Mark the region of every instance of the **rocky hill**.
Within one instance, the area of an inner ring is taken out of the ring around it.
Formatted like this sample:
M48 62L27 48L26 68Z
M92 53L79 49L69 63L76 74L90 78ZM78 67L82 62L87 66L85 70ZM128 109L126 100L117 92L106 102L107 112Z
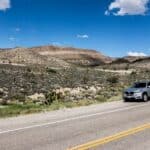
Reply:
M70 66L72 64L81 65L85 66L86 65L92 66L101 65L107 63L109 63L113 60L109 57L105 56L102 54L94 50L80 49L70 47L66 47L46 46L39 46L41 47L23 48L19 48L0 50L0 63L3 64L8 64L6 63L13 64L20 64L24 65L31 64L35 65L39 64L42 65L46 65L54 67Z
M142 57L138 56L140 57L134 56L124 56L126 57L118 58L114 59L112 62L112 64L125 63L132 63L139 60L144 59L147 57Z
M64 93L60 100L67 101L77 101L86 99L87 100L94 100L102 101L105 99L107 100L113 96L118 96L121 92L124 87L135 80L148 79L150 75L150 71L146 68L150 68L150 57L144 58L127 57L116 59L111 58L104 55L96 51L92 50L81 49L65 47L46 46L27 48L1 49L0 52L0 104L6 105L12 102L15 103L25 103L28 101L34 103L41 104L41 99L43 104L50 104L54 101ZM40 96L40 98L36 100L32 100L27 98L32 98L39 95L44 96L44 103ZM123 72L121 70L125 71L125 69L132 72ZM84 66L98 66L96 67L82 67ZM132 71L131 68L137 68ZM69 89L69 93L65 91ZM57 96L55 94L60 92ZM141 69L141 67L146 69ZM115 71L119 70L120 72Z
M53 67L68 67L73 65L82 66L97 66L104 67L107 69L113 69L113 68L117 69L138 68L149 68L150 66L150 57L139 57L127 56L120 58L113 59L113 58L106 56L101 53L94 50L84 49L75 48L71 47L67 47L49 46L38 46L40 47L24 48L17 48L9 49L11 48L5 49L0 49L0 64L9 64L23 66L34 65L38 66L37 65Z
M132 67L137 68L135 67L141 68L145 68L150 69L150 57L144 57L146 58L141 58L134 61L131 65Z
M124 56L126 57L122 57L129 62L132 62L130 63L137 61L141 59L145 59L147 57L141 56Z
M106 69L116 69L114 70L121 69L126 69L124 70L129 69L138 69L142 68L145 69L149 69L150 67L150 57L140 57L128 56L124 56L126 57L118 58L114 59L111 63L107 64L106 64L103 66L102 67Z

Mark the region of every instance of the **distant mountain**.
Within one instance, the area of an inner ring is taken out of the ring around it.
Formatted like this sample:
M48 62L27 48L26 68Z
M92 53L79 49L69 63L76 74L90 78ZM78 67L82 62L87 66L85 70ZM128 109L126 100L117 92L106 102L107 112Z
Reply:
M141 56L125 56L124 59L130 61L128 62L132 62L137 61L141 59L145 59L147 57Z
M120 58L116 58L116 59L106 56L101 53L94 50L84 49L75 48L71 47L67 47L49 46L38 46L40 47L24 48L18 47L10 49L11 48L5 49L0 49L0 64L4 64L23 65L40 65L52 67L68 67L73 65L82 66L102 66L104 65L109 68L130 68L150 68L150 57L139 57L127 56Z
M128 56L124 56L126 57L118 58L114 60L110 63L109 68L123 69L128 68L145 68L150 69L150 57L140 57Z
M118 58L112 61L113 64L122 63L131 63L138 60L147 58L145 57L141 56L143 57L139 56L140 57L134 56L124 56L126 57Z
M150 69L150 57L144 57L139 59L138 59L134 61L131 65L132 67L137 68L135 67L141 68L145 68Z
M94 66L112 62L112 58L105 56L102 54L94 50L82 49L75 48L69 47L46 46L45 46L41 46L37 47L27 48L23 48L5 49L0 49L0 62L1 64L5 64L9 63L10 64L17 64L30 65L28 64L37 65L43 65L55 67L64 67L72 65L72 64L84 66Z

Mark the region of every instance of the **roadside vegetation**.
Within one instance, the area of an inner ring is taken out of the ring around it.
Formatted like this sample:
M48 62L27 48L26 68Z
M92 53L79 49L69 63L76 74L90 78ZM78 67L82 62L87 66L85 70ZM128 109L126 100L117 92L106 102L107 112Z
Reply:
M0 108L0 118L11 117L17 116L20 115L24 115L36 113L43 112L52 111L62 109L72 108L76 107L87 106L94 104L100 104L100 103L113 101L120 100L121 98L121 96L118 96L111 98L107 100L102 97L97 98L96 100L84 100L69 102L65 102L55 101L49 105L36 105L33 103L19 104L15 104L1 105Z
M130 85L137 80L145 80L149 78L150 74L150 70L141 70L133 71L127 74L126 73L122 74L115 72L107 72L90 67L86 67L82 68L74 66L68 68L58 69L40 66L37 68L30 66L31 67L19 66L15 67L10 65L7 65L0 67L0 118L5 117L9 117L16 116L20 115L47 111L51 111L60 109L84 106L106 102L112 101L121 100L122 90L126 87Z

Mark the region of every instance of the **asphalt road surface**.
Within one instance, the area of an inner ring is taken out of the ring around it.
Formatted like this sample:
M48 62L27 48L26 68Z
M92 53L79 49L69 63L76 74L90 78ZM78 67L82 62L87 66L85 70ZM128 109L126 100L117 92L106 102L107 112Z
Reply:
M98 105L94 105L90 106L71 109L65 109L53 112L49 112L37 114L18 117L5 119L0 119L0 150L65 150L70 149L79 145L85 144L92 141L105 138L105 137L112 136L121 132L126 131L130 129L142 126L150 123L150 102L145 103L143 102L131 102L125 103L121 102L116 102L106 103ZM99 145L90 149L107 150L150 150L150 129L149 127L141 130L141 131L134 134L129 134L124 137L114 140L104 144Z

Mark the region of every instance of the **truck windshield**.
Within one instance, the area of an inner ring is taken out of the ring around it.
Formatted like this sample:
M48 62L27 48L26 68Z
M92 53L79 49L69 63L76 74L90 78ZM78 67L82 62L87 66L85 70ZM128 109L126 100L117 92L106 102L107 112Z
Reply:
M133 87L136 88L145 88L146 87L146 83L135 83Z

